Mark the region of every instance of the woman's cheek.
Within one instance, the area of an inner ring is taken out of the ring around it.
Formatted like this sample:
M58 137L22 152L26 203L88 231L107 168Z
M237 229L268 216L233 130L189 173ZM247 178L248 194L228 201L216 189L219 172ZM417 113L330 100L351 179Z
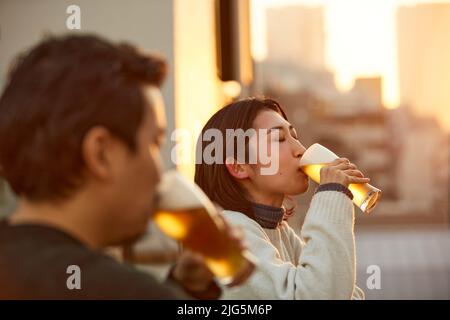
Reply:
M282 175L287 175L287 173L292 172L292 168L289 167L292 165L289 153L288 152L287 148L286 148L282 146L280 148L279 156L278 154L279 166L279 173Z

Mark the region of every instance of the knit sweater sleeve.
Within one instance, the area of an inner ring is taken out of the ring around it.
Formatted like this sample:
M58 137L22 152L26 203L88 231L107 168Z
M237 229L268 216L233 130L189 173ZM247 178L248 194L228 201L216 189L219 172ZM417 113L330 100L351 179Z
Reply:
M305 243L302 238L298 236L295 232L295 231L290 228L289 229L289 234L288 238L290 239L290 245L293 251L293 254L296 261L297 259L300 263L300 258L305 246ZM355 284L353 292L351 299L354 300L363 300L365 299L365 295L364 291L357 286Z
M259 258L259 263L257 269L253 274L242 286L224 290L224 298L228 299L347 299L354 298L353 293L355 286L355 250L353 228L354 214L352 202L347 196L342 193L334 191L323 191L314 195L301 232L302 241L298 238L294 239L289 236L288 244L283 241L277 245L271 242L266 232L253 220L239 213L225 214L226 218L233 224L243 227L248 245L249 250ZM299 258L296 264L282 259L280 250L286 251ZM296 235L292 230L292 236Z

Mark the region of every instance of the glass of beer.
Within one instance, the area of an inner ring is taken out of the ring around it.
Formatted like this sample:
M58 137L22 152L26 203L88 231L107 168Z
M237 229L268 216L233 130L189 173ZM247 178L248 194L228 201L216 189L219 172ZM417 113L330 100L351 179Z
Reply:
M327 164L333 161L339 157L327 148L317 143L315 143L306 150L300 161L300 167L312 180L319 184L320 182L320 169ZM357 206L365 213L369 213L374 208L381 197L381 190L367 183L365 184L350 184L348 188L353 193L353 203Z
M158 189L158 206L153 216L154 223L166 234L181 243L183 247L202 255L209 268L223 285L231 286L240 284L252 273L257 260L251 253L239 247L237 241L231 238L223 219L219 214L213 204L200 188L194 183L188 180L174 169L164 174Z

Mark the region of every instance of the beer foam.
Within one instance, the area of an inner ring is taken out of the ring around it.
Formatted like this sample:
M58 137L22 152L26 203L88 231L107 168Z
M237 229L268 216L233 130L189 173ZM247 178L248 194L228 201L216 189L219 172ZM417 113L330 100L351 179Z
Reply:
M175 170L171 170L163 175L162 180L158 186L158 193L159 197L158 208L165 210L189 209L212 206L211 202L200 188L194 183L190 181Z
M315 143L308 148L303 155L300 160L300 166L302 167L307 165L318 164L328 163L333 161L339 157L334 153L330 150L323 146L317 143Z

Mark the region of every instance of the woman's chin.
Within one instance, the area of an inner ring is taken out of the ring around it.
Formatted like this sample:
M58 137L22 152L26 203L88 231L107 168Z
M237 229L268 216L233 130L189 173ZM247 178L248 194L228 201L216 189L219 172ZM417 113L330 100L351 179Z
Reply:
M308 190L309 184L309 178L305 175L303 175L303 178L300 183L299 190L299 194L304 193Z
M307 181L301 188L300 192L298 193L300 194L305 193L307 191L309 187L309 183Z
M306 180L299 185L295 186L292 191L287 193L287 194L292 195L299 195L304 193L308 190L309 184L309 182L307 178Z

